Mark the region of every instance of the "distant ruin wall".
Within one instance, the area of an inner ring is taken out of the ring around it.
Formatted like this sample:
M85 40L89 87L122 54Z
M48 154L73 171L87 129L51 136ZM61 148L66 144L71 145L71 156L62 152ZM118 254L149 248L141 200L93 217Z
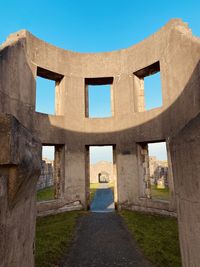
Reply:
M91 164L90 167L90 182L93 183L98 183L99 181L99 175L101 175L103 173L107 173L108 175L109 182L112 182L114 178L113 177L113 163L105 161L100 161L95 164Z
M37 191L47 187L53 186L54 184L54 161L46 159L43 159L41 163L41 174L38 180L37 185Z
M155 185L159 188L167 188L169 187L168 178L168 162L163 160L159 160L154 156L150 156L149 159L149 168L151 184L154 185Z

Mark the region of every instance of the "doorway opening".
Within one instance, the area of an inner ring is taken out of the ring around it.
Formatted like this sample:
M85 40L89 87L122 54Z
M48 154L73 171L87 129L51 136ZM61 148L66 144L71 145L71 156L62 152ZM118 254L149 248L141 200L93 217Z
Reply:
M141 197L146 197L152 199L164 201L170 201L171 194L170 191L172 187L172 178L171 165L169 160L170 158L169 152L167 148L167 145L165 141L159 141L157 142L145 142L138 144L139 157L139 162L140 184L140 193Z
M149 169L151 188L151 195L152 199L164 200L168 201L170 200L169 181L169 173L168 169L169 167L166 143L165 141L162 142L148 143L149 163Z
M38 180L37 185L37 201L46 201L55 199L55 192L54 175L55 155L55 146L44 146L43 144L42 149L42 160L41 164L42 168L41 170L41 174Z
M89 192L88 199L89 207L92 212L111 212L115 210L115 204L117 197L116 198L117 193L116 186L117 183L116 178L116 173L115 154L114 152L115 150L113 145L105 145L101 146L88 146L88 155L89 153L88 162L89 167L88 170L88 177L89 175L88 188Z
M37 200L38 202L54 200L61 198L63 194L64 186L64 169L65 165L64 162L65 146L60 144L54 144L56 145L50 144L43 144L42 147L41 175L40 176L37 183Z

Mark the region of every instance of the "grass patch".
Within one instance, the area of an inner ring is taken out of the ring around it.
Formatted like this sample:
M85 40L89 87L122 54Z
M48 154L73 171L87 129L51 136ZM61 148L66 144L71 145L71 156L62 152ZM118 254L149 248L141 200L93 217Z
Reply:
M162 267L181 267L181 260L179 244L178 235L178 229L177 220L174 218L167 217L155 215L149 215L131 211L125 211L120 212L121 217L122 216L134 238L138 243L147 258L153 263L157 266Z
M83 212L77 211L73 211L71 212L66 212L61 214L53 215L37 219L36 228L36 245L35 262L36 260L35 267L50 267L57 266L63 254L66 253L66 249L69 245L73 237L74 232L78 216Z
M151 185L151 194L153 199L156 199L165 200L169 201L170 197L170 193L168 188L160 189L158 189L155 185Z
M53 200L54 198L54 186L49 186L51 187L47 187L42 189L37 192L37 201L42 201Z

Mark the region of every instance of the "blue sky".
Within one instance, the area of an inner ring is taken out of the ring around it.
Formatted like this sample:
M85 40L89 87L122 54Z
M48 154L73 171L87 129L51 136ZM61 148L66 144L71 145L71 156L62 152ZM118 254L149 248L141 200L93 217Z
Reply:
M88 90L89 106L89 117L92 118L110 117L112 116L111 107L111 90L110 85L95 85L93 86L88 86Z
M89 151L90 155L90 163L93 164L94 164L100 161L106 161L113 162L113 150L112 146L91 146Z
M0 20L1 24L0 31L0 42L4 41L10 33L23 29L27 29L40 38L60 47L76 51L85 52L110 51L127 47L137 43L156 31L172 18L181 18L188 23L192 29L194 34L200 35L199 19L200 1L196 0L165 0L161 1L156 0L152 1L114 0L60 0L56 1L38 0L9 0L5 1L1 1L1 13Z
M158 158L156 159L163 160L167 160L167 156L166 143L164 142L159 142L157 143L150 143L148 144L148 148L149 156L155 156Z
M173 18L180 18L189 23L194 35L200 36L200 18L199 14L200 8L200 1L196 0L165 0L161 1L156 0L152 1L114 0L62 0L58 1L36 0L10 0L5 1L1 1L0 32L0 44L4 41L10 33L15 32L21 29L27 29L38 37L52 44L65 49L82 52L93 52L110 51L129 47L139 42L155 32ZM159 94L159 86L156 81L150 82L147 81L146 87L150 86L150 95L145 95L149 104L145 107L148 109L153 105L161 105L158 103L154 104L155 97L151 96L154 89L154 96ZM39 110L42 106L46 109L42 112L53 113L54 105L53 101L49 100L46 104L39 104ZM44 91L49 90L48 95L54 98L54 90L50 89L51 85L46 85L41 80L38 84ZM46 99L45 92L41 92L41 96L37 96L41 99ZM157 97L158 102L161 102L161 98Z

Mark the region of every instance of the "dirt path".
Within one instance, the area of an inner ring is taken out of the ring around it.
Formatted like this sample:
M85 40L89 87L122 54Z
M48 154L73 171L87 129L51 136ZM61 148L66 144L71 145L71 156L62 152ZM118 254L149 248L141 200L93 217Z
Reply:
M63 261L60 267L104 267L120 266L124 267L128 266L143 267L152 267L152 265L148 263L138 249L137 245L124 225L121 217L115 212L109 213L89 213L86 215L81 217L79 223L79 228L77 232L76 237L74 241L68 254Z
M91 205L91 211L94 212L113 212L115 211L114 204L114 198L113 194L112 189L107 187L107 185L101 185L101 188L97 189L95 195L94 199Z

